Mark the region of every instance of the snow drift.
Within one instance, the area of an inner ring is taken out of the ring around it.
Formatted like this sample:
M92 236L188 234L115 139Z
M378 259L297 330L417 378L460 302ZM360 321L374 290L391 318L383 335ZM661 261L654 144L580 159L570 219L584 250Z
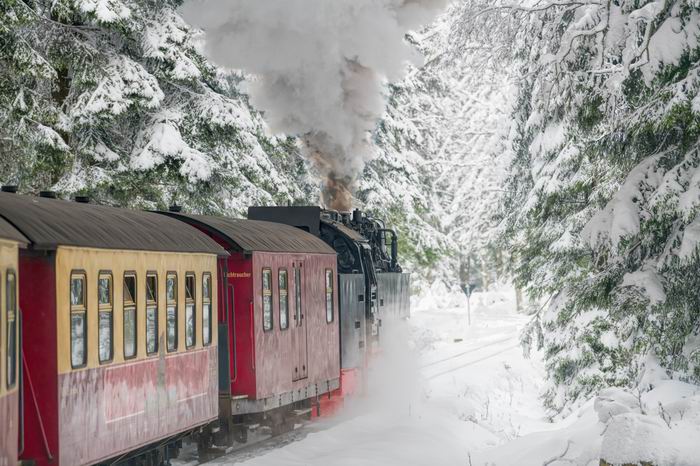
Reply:
M350 210L353 185L369 159L373 157L370 136L384 110L384 80L398 81L404 76L408 63L418 63L421 57L405 39L406 33L432 20L446 4L446 0L272 0L262 2L258 0L193 0L183 7L184 17L207 33L207 53L219 64L251 73L258 78L250 86L251 104L263 111L271 130L303 137L307 156L325 180L322 202L328 207L340 210Z

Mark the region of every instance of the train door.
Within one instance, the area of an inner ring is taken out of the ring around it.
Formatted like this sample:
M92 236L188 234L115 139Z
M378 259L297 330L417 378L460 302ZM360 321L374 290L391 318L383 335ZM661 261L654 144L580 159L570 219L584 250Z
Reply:
M304 306L306 295L306 284L304 278L304 273L303 262L294 262L293 272L294 286L294 311L292 324L293 338L293 355L294 363L293 382L308 377L307 331Z
M235 341L233 321L234 317L233 285L232 280L228 275L227 258L221 258L218 263L218 279L216 288L217 292L219 309L218 310L218 360L219 390L220 394L230 395L232 391L232 384L236 378Z

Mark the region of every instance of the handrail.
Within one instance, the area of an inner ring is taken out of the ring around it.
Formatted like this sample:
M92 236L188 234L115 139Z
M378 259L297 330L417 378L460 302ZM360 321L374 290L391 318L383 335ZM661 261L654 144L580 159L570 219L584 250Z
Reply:
M252 369L255 370L255 349L254 326L254 305L253 301L250 301L250 335L251 355L251 359Z
M18 367L19 391L19 428L18 451L18 455L21 455L24 451L25 444L24 431L25 422L24 417L24 375L23 364ZM18 309L19 323L19 330L18 335L19 357L23 359L23 314L20 306Z
M234 371L232 380L231 381L232 383L237 381L238 372L237 349L236 325L235 318L235 293L233 285L227 283L227 300L230 296L230 304L231 302L230 311L230 321L229 325L232 330L231 332L233 341L232 340L232 345L233 367ZM229 312L229 307L227 303L227 312Z

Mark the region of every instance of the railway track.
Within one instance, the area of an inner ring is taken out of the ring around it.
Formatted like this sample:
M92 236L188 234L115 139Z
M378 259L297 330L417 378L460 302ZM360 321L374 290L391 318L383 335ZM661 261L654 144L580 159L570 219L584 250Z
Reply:
M424 375L428 381L441 376L449 374L456 371L470 366L497 356L520 346L521 344L517 343L503 348L479 358L470 360L466 362L429 374ZM421 370L428 368L438 367L442 364L456 361L460 361L463 357L509 341L517 340L516 336L494 341L478 347L474 348L425 364L421 366Z
M510 337L498 340L480 346L476 348L472 348L468 350L452 355L448 357L429 362L421 366L420 369L424 369L444 362L452 360L471 353L479 351L482 349L502 343L515 339L515 337Z

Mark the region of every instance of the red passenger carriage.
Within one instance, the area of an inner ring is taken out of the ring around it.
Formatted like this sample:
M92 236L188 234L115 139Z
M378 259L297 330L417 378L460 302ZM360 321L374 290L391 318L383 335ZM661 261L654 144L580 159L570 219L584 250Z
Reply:
M317 237L293 227L266 222L172 213L169 214L202 230L225 248L231 255L219 261L219 288L222 292L219 302L220 340L220 384L223 420L232 428L245 436L245 426L254 423L269 424L273 430L281 428L295 415L306 414L321 396L326 396L339 387L340 366L338 305L336 287L337 263L335 251Z

